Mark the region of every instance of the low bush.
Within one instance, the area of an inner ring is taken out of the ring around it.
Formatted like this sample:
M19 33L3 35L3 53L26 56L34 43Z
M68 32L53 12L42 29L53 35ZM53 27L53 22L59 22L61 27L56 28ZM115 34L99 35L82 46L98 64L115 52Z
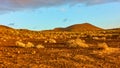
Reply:
M73 48L79 47L83 47L84 48L89 47L88 44L86 44L84 40L78 39L72 40L74 39L70 40L67 41L68 47Z
M98 48L102 50L107 50L109 48L107 44L105 42L103 43L98 43Z
M16 41L16 46L21 47L25 47L26 46L23 42L19 41Z
M38 48L45 48L42 44L39 44L35 47Z

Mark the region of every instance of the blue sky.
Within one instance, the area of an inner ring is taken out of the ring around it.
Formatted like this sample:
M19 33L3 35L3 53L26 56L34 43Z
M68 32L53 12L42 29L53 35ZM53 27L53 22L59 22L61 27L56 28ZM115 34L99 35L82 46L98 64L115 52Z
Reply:
M52 29L56 27L66 27L70 25L83 23L88 22L99 27L106 28L113 28L120 27L120 3L118 2L109 2L111 3L96 4L88 5L79 3L71 5L67 4L58 5L45 7L39 7L34 9L32 8L28 9L28 8L17 10L15 9L14 11L6 10L8 11L4 10L1 9L0 16L0 24L5 25L16 28L22 28L34 30L39 30ZM6 3L2 5L4 6ZM1 4L0 7L1 8Z

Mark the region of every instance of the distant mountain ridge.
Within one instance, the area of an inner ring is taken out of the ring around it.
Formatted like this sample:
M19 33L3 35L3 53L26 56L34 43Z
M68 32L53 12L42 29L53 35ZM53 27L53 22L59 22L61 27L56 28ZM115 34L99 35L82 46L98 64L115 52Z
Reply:
M78 31L96 31L96 30L105 30L105 29L102 29L102 28L98 27L91 24L90 23L75 24L64 28L55 28L51 30L43 30L42 32L49 32L50 31L51 32L51 31L54 32L55 31L55 32L59 32L60 31L60 32L63 32L66 31L66 32L78 32ZM4 31L4 30L17 30L17 31L25 31L25 32L32 31L32 30L29 30L29 29L14 29L15 28L9 27L10 26L0 25L0 29L1 31ZM109 29L109 30L120 30L120 28L113 28L113 29ZM107 30L107 29L106 30Z

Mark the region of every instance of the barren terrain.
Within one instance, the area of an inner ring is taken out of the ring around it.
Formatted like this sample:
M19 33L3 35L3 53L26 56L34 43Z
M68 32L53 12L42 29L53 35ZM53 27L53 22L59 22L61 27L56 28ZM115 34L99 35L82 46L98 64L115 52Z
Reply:
M43 31L32 31L25 29L15 29L5 26L1 25L0 28L0 68L119 68L120 66L120 31L119 29L107 30L103 29L105 30L95 27L99 30L93 29L92 26L93 25L86 24L88 25L84 27L82 27L81 30L78 30L74 27L70 26L69 31L66 31L66 29L61 31L57 30ZM89 25L89 29L85 30L85 27L87 27ZM80 24L77 28L79 28ZM88 30L91 29L92 28L92 30Z

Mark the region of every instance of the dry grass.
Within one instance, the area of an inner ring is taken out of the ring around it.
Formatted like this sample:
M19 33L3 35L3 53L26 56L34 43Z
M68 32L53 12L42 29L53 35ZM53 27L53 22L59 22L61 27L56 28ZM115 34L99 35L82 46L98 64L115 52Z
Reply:
M109 48L105 50L97 50L93 51L94 54L101 55L102 56L111 54L119 52L120 50L119 48Z
M83 61L86 62L84 61L88 62L86 61L92 62L95 60L87 56L83 55L75 55L73 58L74 60L79 61Z
M40 32L25 30L1 30L0 33L0 67L3 68L26 68L68 68L119 68L120 66L120 61L119 63L120 55L120 49L119 47L120 37L119 35L120 31L108 31L110 30L102 31L88 31L70 32ZM5 47L6 46L13 46L13 47ZM17 41L17 40L21 40L22 41ZM14 47L15 46L17 46L19 47Z
M109 46L105 43L98 43L98 48L97 46L98 50L94 50L93 53L95 54L102 55L106 54L104 55L109 55L110 54L119 52L120 50L119 48L117 48L107 47Z

